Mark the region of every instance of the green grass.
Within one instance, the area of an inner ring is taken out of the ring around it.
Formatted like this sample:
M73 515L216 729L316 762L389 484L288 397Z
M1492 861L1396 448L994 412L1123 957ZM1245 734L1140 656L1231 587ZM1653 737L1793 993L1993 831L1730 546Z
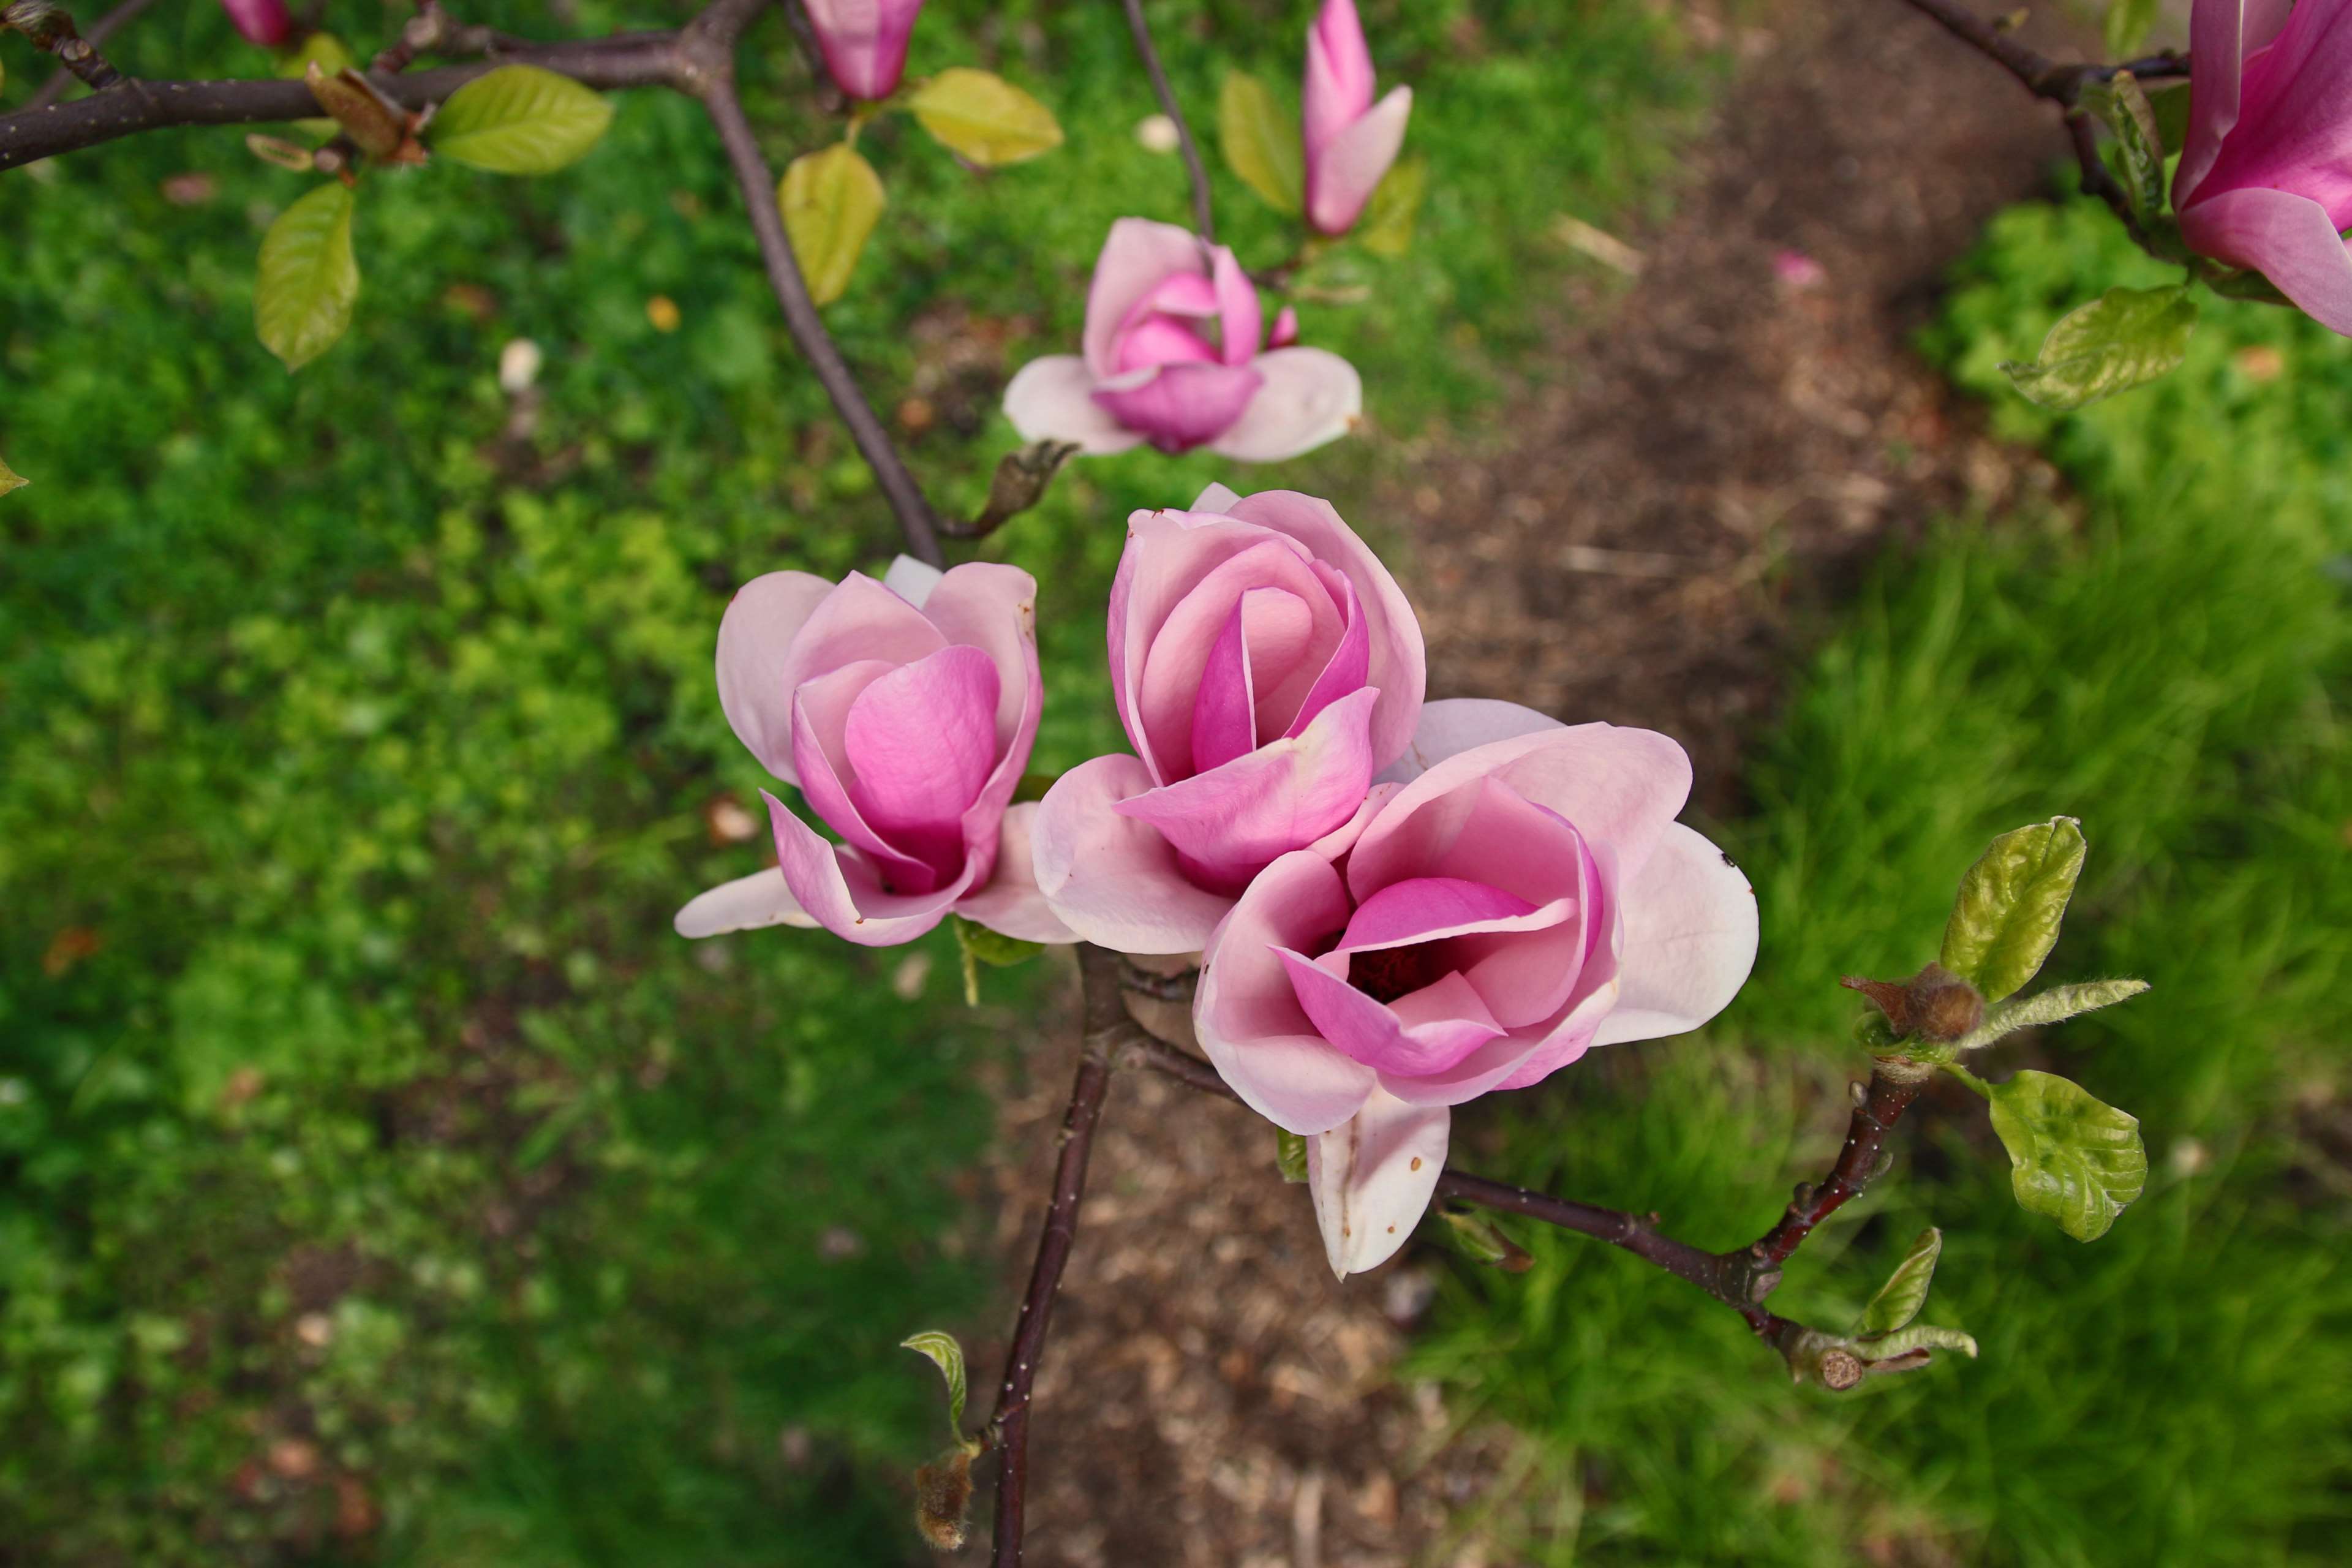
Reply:
M1969 263L1927 348L1991 404L2005 435L2042 445L2075 483L2080 513L1951 522L1890 557L1800 679L1780 728L1748 776L1757 809L1725 835L1756 879L1765 923L1759 973L1720 1027L1699 1038L1643 1047L1472 1131L1514 1175L1665 1215L1677 1230L1718 1247L1760 1233L1794 1176L1817 1173L1833 1151L1853 1004L1830 983L1839 973L1906 973L1932 955L1955 879L1994 831L2063 811L2084 820L2091 865L2048 975L2144 974L2152 996L1994 1052L1987 1070L2054 1066L2142 1119L2153 1166L2147 1194L2098 1243L2080 1246L2011 1202L2005 1159L1965 1095L1920 1116L1895 1176L1820 1237L1791 1269L1783 1310L1836 1326L1927 1224L1948 1237L1929 1316L1975 1333L1984 1352L1846 1400L1795 1390L1727 1311L1627 1259L1570 1238L1537 1237L1538 1270L1521 1279L1461 1270L1422 1358L1475 1408L1526 1428L1534 1456L1513 1526L1543 1563L1953 1561L2029 1563L2342 1562L2352 1458L2341 1394L2352 1382L2352 1289L2342 1158L2314 1146L2315 1131L2342 1111L2352 920L2352 744L2337 708L2352 667L2341 565L2352 538L2344 422L2352 347L2286 311L2210 303L2184 369L2155 387L2061 418L2011 395L1996 363L2026 356L2062 310L2105 285L2160 281L2094 205L2007 213Z
M705 811L763 782L719 715L708 666L717 616L736 583L773 567L877 568L892 552L889 521L784 337L709 132L681 100L635 94L587 163L540 182L436 167L363 182L356 235L363 283L352 337L293 379L253 339L249 279L262 226L304 184L250 158L233 130L144 138L0 177L7 265L0 269L0 454L35 482L0 508L0 1561L70 1564L840 1563L914 1561L905 1476L939 1444L936 1381L895 1342L923 1325L992 1330L992 1224L958 1184L991 1132L983 1077L1050 975L993 974L988 1008L963 1011L943 943L877 954L787 931L686 945L667 922L692 891L757 864L758 847L713 845ZM1453 3L1365 6L1383 66L1421 87L1412 144L1433 163L1433 195L1412 258L1360 270L1376 302L1307 307L1307 332L1363 365L1378 427L1407 431L1475 405L1564 261L1543 237L1554 211L1603 216L1645 200L1708 76L1649 6ZM1112 216L1183 213L1181 171L1132 136L1151 105L1113 6L934 3L917 35L915 69L980 58L1052 101L1070 138L1051 158L975 180L898 119L865 135L892 205L832 323L888 417L911 386L937 411L909 457L947 505L971 507L1010 436L993 399L1010 366L1074 340L1093 255ZM1221 466L1145 454L1078 468L993 548L1039 572L1051 697L1038 765L1061 768L1115 743L1101 666L1099 605L1129 508L1187 500ZM1270 27L1255 5L1153 6L1180 89L1205 119L1233 60L1292 91L1305 3ZM152 12L110 53L149 76L257 72L212 5ZM751 96L777 163L826 132L795 106L802 79L772 25ZM518 5L466 16L539 35L663 23L668 13L587 0L563 27ZM1358 494L1376 447L1358 442L1255 479ZM1277 226L1220 173L1224 227L1253 264L1280 259ZM546 351L533 424L497 387L499 347L524 336ZM13 104L46 73L15 37L1 42ZM371 44L377 10L334 5L328 23ZM215 182L208 200L174 205L163 182L193 172ZM652 295L680 308L677 332L649 323Z

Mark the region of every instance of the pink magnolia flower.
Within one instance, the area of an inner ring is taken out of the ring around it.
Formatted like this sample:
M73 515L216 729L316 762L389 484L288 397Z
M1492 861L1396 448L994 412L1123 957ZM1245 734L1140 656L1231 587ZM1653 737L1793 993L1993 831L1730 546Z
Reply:
M264 47L277 47L288 41L291 32L291 21L282 0L221 0L222 7L240 33L248 42Z
M1307 35L1302 100L1302 129L1307 216L1316 230L1336 236L1351 227L1400 152L1412 106L1412 89L1401 85L1374 104L1375 73L1353 0L1326 0Z
M2202 255L2261 272L2302 310L2337 332L2352 335L2352 259L2341 232L2352 224L2352 5L2343 0L2196 0L2191 17L2191 107L2187 136L2171 193L2186 244Z
M1086 940L1137 954L1198 951L1251 879L1276 858L1344 826L1360 808L1376 771L1405 751L1423 702L1425 656L1418 625L1394 579L1325 500L1276 490L1243 498L1214 485L1187 511L1136 511L1108 605L1108 649L1114 700L1135 753L1098 757L1063 775L1043 799L1034 828L1036 879L1054 913Z
M1361 384L1350 364L1325 350L1285 345L1297 332L1296 316L1286 310L1276 320L1275 347L1265 347L1260 298L1228 247L1206 246L1187 228L1138 218L1115 221L1099 257L1088 296L1080 356L1045 355L1023 367L1005 390L1004 411L1024 440L1068 440L1092 455L1119 452L1145 441L1171 453L1205 445L1222 456L1245 461L1276 461L1299 455L1346 433L1361 411Z
M806 14L831 75L845 93L856 100L878 100L888 98L900 83L910 34L922 6L922 0L804 0Z
M1033 805L1008 806L1031 752L1042 705L1032 577L1005 564L966 563L944 574L902 556L880 583L854 572L837 585L802 572L775 572L750 582L732 599L720 625L716 666L721 705L738 737L772 774L801 788L810 808L844 840L833 844L765 792L781 865L709 890L679 910L675 926L688 938L773 924L818 925L860 945L894 945L923 935L952 910L1008 935L1031 941L1071 941L1034 887L1028 840Z
M1243 893L1206 949L1195 1004L1195 1029L1207 1056L1243 1100L1285 1129L1308 1137L1308 1173L1331 1267L1341 1276L1372 1267L1396 1251L1425 1209L1444 1161L1451 1107L1487 1091L1528 1087L1596 1047L1677 1034L1698 1026L1725 1005L1748 974L1759 939L1755 900L1745 878L1709 840L1675 821L1691 784L1688 759L1675 741L1652 731L1594 723L1569 727L1514 703L1446 700L1424 707L1411 749L1343 830L1273 862Z

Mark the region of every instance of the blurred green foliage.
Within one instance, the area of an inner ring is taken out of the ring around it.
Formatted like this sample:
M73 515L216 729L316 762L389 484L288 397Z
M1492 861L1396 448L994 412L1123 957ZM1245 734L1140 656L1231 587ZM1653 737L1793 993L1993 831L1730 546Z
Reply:
M2000 433L2050 453L2080 498L2062 511L1950 522L1890 556L1801 679L1780 731L1748 774L1757 811L1723 831L1762 900L1759 972L1720 1027L1592 1063L1465 1135L1514 1178L1663 1215L1692 1240L1726 1247L1762 1233L1791 1179L1825 1170L1843 1122L1853 1004L1836 974L1906 974L1934 953L1956 880L1995 832L2063 811L2084 819L2090 861L2047 979L2144 975L2151 995L1991 1051L1987 1071L2054 1066L2141 1120L2153 1161L2147 1194L2089 1247L2020 1209L1979 1103L1953 1093L1915 1115L1905 1165L1807 1247L1775 1307L1812 1322L1843 1322L1927 1224L1948 1238L1928 1314L1976 1335L1983 1353L1840 1398L1795 1390L1729 1312L1626 1258L1572 1237L1528 1237L1539 1265L1524 1278L1457 1270L1423 1365L1532 1435L1515 1524L1532 1562L2339 1563L2352 1547L2352 1431L2343 1419L2352 1365L2344 1041L2352 1032L2352 742L2338 710L2352 668L2346 563L2352 542L2352 346L2290 311L2210 300L2181 370L2153 385L2062 416L2017 398L1997 363L2028 355L2060 313L2104 287L2165 281L2094 202L2012 209L1968 263L1927 348L1990 405Z
M987 1139L1001 1046L1055 976L990 973L990 1007L963 1011L948 937L883 953L781 931L687 945L667 926L685 896L760 863L759 843L718 844L709 815L767 782L726 731L709 683L711 637L733 585L766 569L877 570L893 550L888 518L783 335L712 135L683 100L630 95L603 147L562 175L523 182L444 165L363 180L355 234L362 281L352 336L291 379L253 336L251 272L262 229L308 183L249 158L234 129L149 136L0 176L0 451L35 483L0 503L0 1561L66 1563L877 1563L912 1559L904 1475L937 1445L936 1388L897 1341L929 1325L992 1331L987 1215L958 1180ZM1412 256L1328 283L1378 282L1374 305L1307 304L1305 332L1363 366L1375 425L1404 431L1478 404L1496 360L1530 341L1530 298L1566 264L1544 236L1557 210L1600 216L1640 200L1709 76L1645 6L1388 0L1364 7L1383 69L1421 87L1411 141L1433 174ZM944 505L971 510L1011 436L994 405L1011 366L1074 340L1095 250L1114 216L1182 216L1181 172L1133 135L1151 104L1115 6L958 1L929 8L911 69L982 62L1052 102L1070 141L1050 157L978 179L897 118L864 134L891 205L831 324ZM1188 500L1220 466L1146 453L1077 468L994 545L1040 574L1051 700L1037 765L1058 770L1112 744L1098 614L1129 509ZM1307 4L1152 6L1176 83L1205 128L1228 64L1293 88ZM261 73L215 6L155 10L108 50L148 76ZM773 163L835 133L806 111L806 79L771 23L748 67ZM684 13L583 0L558 25L520 4L467 7L464 18L541 36L665 24ZM1220 217L1253 265L1282 258L1278 225L1220 170ZM1376 450L1362 441L1256 479L1347 497ZM376 8L331 3L324 19L364 54L387 25ZM524 338L545 356L528 395L500 390L500 349ZM7 104L45 75L11 37Z

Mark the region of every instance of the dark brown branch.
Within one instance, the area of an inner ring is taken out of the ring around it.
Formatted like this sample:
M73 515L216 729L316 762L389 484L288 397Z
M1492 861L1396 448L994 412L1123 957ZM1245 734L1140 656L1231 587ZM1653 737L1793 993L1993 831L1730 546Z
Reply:
M16 0L0 10L0 20L21 33L37 47L55 55L68 72L95 90L113 86L124 79L98 51L95 40L81 36L70 16L41 0Z
M1195 995L1199 975L1198 969L1186 969L1174 973L1163 973L1142 968L1123 955L1120 961L1120 978L1122 985L1129 991L1160 1001L1190 1003Z
M152 5L154 0L124 0L92 25L81 37L94 48L102 45L122 27ZM78 78L68 66L57 70L22 108L28 110L45 108L60 99L69 84Z
M1211 191L1208 176L1192 133L1153 45L1140 0L1121 0L1136 48L1145 66L1164 112L1174 124L1190 182L1196 230L1203 240L1214 240Z
M1055 1300L1075 1238L1094 1134L1109 1081L1113 1053L1135 1028L1125 1013L1115 955L1087 943L1076 948L1083 983L1083 1016L1080 1061L1062 1130L1053 1189L1030 1279L1006 1362L988 1435L998 1461L992 1568L1015 1568L1022 1562L1027 1465L1026 1438L1032 1392Z

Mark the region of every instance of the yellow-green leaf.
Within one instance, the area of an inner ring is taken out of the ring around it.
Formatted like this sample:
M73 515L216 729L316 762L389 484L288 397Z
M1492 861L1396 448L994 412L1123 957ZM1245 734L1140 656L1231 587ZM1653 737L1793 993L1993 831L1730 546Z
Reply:
M1303 1136L1276 1128L1276 1162L1278 1171L1286 1184L1306 1184L1308 1180L1307 1143Z
M950 1430L961 1440L961 1425L967 1397L967 1376L964 1354L955 1336L941 1331L925 1331L900 1342L902 1348L911 1349L935 1362L947 1385Z
M2000 367L2024 396L2048 408L2072 410L2163 376L2180 364L2200 311L2196 297L2185 285L2146 289L2115 288L2065 315L2050 330L2034 362L2003 361Z
M1939 961L1945 968L1976 986L1989 1003L1999 1002L2032 979L2056 942L2063 914L2084 861L2086 846L2076 819L2063 816L2000 836L1963 878L1943 940Z
M4 460L0 460L0 495L4 495L31 482L13 471Z
M1063 142L1063 133L1052 112L1035 98L992 73L960 67L947 68L920 85L908 101L919 122L936 140L972 163L991 167L1013 163L1047 152Z
M1864 1309L1857 1332L1865 1335L1885 1334L1907 1326L1916 1316L1927 1300L1942 1246L1940 1230L1930 1227L1916 1238L1908 1253Z
M1223 80L1219 100L1219 139L1224 160L1231 170L1275 209L1288 216L1302 210L1303 170L1300 128L1297 117L1284 109L1262 82L1247 73L1229 71Z
M2086 1242L2105 1234L2121 1210L2142 1194L2147 1176L2147 1158L2137 1119L2102 1102L2069 1079L2039 1071L2021 1070L2007 1082L1990 1088L1991 1122L2012 1161L2012 1186L2017 1200L2026 1210L2056 1219L2070 1237Z
M797 158L786 168L777 195L794 256L815 303L821 306L837 300L845 292L861 252L887 202L879 176L854 148L844 142Z
M458 89L441 108L426 132L434 150L451 160L492 172L520 174L543 174L562 168L584 155L603 136L613 116L613 106L604 96L561 74L525 64L500 67Z
M310 191L282 212L266 233L259 257L255 301L257 332L264 345L293 372L324 353L342 336L349 326L361 280L351 239L354 207L352 192L339 183L328 183Z
M1394 163L1369 200L1358 237L1364 247L1379 255L1400 258L1409 249L1413 237L1417 214L1426 193L1427 167L1425 160L1415 156Z

